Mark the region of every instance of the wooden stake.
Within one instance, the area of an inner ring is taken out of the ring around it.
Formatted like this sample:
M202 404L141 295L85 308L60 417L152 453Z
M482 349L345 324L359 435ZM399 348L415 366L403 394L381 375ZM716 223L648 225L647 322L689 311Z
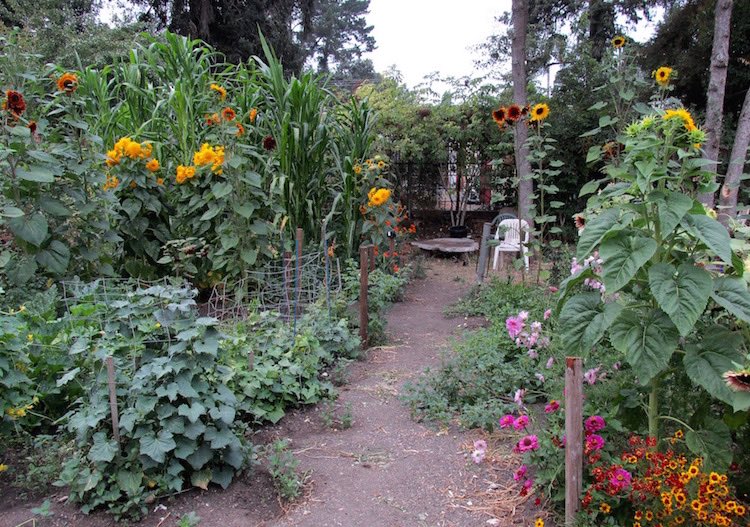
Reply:
M483 223L482 237L480 247L480 252L477 270L477 283L482 284L483 283L487 267L487 263L489 252L489 248L488 244L491 232L491 228L492 224L488 222Z
M112 355L106 358L106 364L108 377L109 395L111 416L114 439L120 444L119 422L116 389L114 364Z
M580 507L582 488L583 456L583 388L582 359L578 357L567 357L565 375L565 428L566 432L565 461L565 527L575 527L575 517Z
M360 293L359 297L360 323L360 336L362 349L367 349L368 331L369 320L368 303L368 293L369 269L368 256L371 251L372 246L360 246Z
M375 270L375 265L376 261L375 254L375 247L374 245L370 245L366 247L368 247L368 251L369 271L371 272Z

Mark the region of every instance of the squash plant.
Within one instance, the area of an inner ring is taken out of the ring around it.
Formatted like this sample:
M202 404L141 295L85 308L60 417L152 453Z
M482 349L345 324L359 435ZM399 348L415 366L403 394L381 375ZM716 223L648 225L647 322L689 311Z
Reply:
M692 427L673 416L660 415L661 382L673 371L684 372L693 384L738 412L750 409L750 395L729 391L721 375L743 361L743 339L736 330L739 324L750 322L750 294L743 279L743 262L733 251L727 230L693 197L699 192L713 190L698 148L705 138L684 108L657 110L628 127L620 140L624 145L618 162L604 166L605 178L585 185L582 195L601 189L589 199L585 226L577 246L576 258L581 262L597 252L601 267L587 266L561 284L560 311L561 338L569 353L587 353L605 338L623 355L641 385L649 390L647 410L649 434L658 437L659 419L677 420L687 429L686 443L694 452L728 466L729 431L723 422L708 418ZM586 291L592 280L604 287Z

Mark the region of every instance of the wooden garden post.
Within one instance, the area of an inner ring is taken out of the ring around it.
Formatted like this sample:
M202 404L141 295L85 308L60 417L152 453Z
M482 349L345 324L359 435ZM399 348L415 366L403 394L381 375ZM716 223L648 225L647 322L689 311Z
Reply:
M490 236L492 223L486 222L483 225L481 242L480 243L480 251L477 272L477 283L482 284L485 276L487 265L487 261L489 252L489 248L488 244Z
M359 297L360 323L360 328L359 332L360 336L362 349L366 349L367 345L368 335L369 316L368 309L368 289L369 269L368 256L372 246L360 246L360 293Z
M575 527L575 517L580 507L582 488L583 454L583 390L582 359L578 357L567 357L565 375L565 523L565 527Z
M371 272L375 270L375 265L376 261L375 254L375 245L368 245L368 253L369 271Z

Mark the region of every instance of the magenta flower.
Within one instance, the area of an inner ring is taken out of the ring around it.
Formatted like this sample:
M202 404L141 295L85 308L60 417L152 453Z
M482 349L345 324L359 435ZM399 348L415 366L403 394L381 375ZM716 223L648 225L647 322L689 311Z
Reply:
M514 481L518 481L522 480L525 476L529 468L525 465L521 465L516 471L514 474Z
M585 447L588 452L600 450L604 447L605 443L604 439L600 435L596 434L592 434L587 436L586 440Z
M553 413L559 409L560 405L558 401L554 400L551 400L545 407L544 412L548 414Z
M584 373L584 379L588 384L593 385L597 380L597 375L600 369L600 367L596 367L598 368L594 368L590 369Z
M586 432L590 434L600 431L606 427L605 419L598 415L594 415L586 419L584 425Z
M499 423L500 428L507 428L513 425L515 421L515 417L511 414L507 414L500 418Z
M527 415L522 415L520 416L514 420L513 427L515 430L519 430L519 431L523 429L528 425L529 419Z
M524 326L522 319L515 317L510 317L506 319L506 328L511 339L512 338L516 338L521 332Z
M520 440L517 445L518 452L536 451L539 447L538 439L536 435L527 435Z
M552 313L551 309L546 309L543 316L544 320L548 320L550 317Z
M629 487L631 483L632 477L630 473L626 470L622 468L617 468L610 477L609 482L612 487L618 491L623 490Z

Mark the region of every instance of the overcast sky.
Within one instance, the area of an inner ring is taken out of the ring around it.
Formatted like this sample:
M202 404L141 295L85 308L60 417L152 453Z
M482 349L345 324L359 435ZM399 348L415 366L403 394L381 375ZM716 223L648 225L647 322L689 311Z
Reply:
M456 2L429 0L370 0L369 24L374 25L373 34L379 48L368 56L373 60L376 71L384 71L394 63L402 74L407 85L412 87L421 82L425 75L438 70L444 76L460 76L472 74L474 70L473 62L477 56L468 48L482 42L500 26L494 18L511 8L511 0L463 0Z
M501 29L495 17L511 9L511 0L461 0L457 1L425 0L370 0L369 24L374 26L373 32L378 48L367 56L373 60L376 71L382 72L392 65L396 65L408 86L413 87L421 82L424 76L438 70L444 77L470 75L477 72L473 63L479 56L470 48L485 41L487 37ZM628 29L628 35L640 41L649 39L654 25L644 22Z

